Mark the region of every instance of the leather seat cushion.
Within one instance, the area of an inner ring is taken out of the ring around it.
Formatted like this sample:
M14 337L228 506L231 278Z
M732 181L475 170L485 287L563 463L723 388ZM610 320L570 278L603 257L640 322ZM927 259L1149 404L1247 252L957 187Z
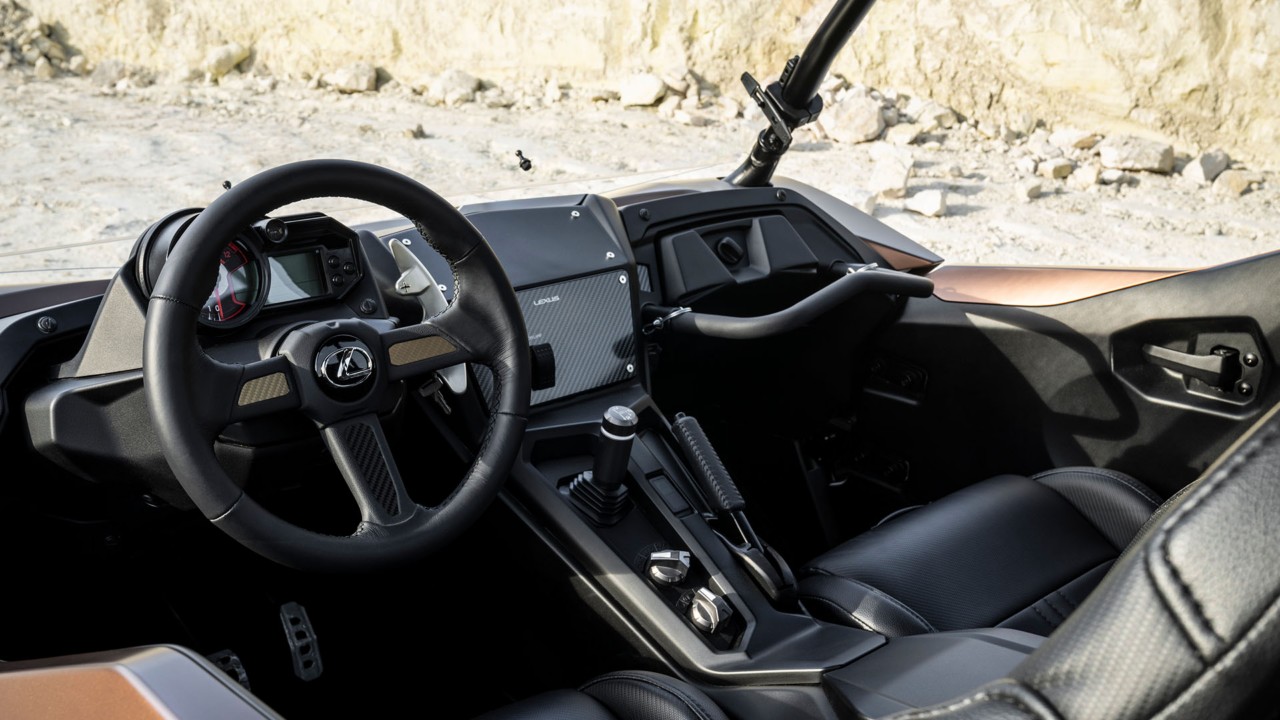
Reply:
M587 682L578 691L560 690L541 694L484 715L481 720L650 720L727 720L722 710L701 691L678 679L646 671L625 671L607 674Z
M816 558L803 569L799 595L814 615L892 636L986 627L1010 627L1046 635L1059 625L1092 590L1156 508L1160 499L1137 481L1121 473L1093 468L1060 468L1030 478L1006 474L978 483L911 512L902 514Z

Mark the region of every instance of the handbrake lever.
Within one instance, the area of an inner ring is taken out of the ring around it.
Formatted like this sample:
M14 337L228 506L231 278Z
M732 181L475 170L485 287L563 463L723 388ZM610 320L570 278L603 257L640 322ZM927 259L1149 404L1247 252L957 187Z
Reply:
M676 415L672 425L676 439L714 514L732 521L743 539L742 545L735 543L720 535L727 548L733 552L773 603L782 608L790 608L796 605L795 577L785 559L761 541L745 515L745 501L705 433L695 418L682 414Z

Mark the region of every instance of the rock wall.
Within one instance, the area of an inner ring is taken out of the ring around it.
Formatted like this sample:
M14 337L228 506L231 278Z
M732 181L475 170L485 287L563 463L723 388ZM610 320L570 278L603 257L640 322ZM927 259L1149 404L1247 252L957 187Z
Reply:
M93 63L113 59L145 67L162 76L186 76L201 66L209 49L232 41L252 50L243 67L279 75L316 76L354 62L371 62L385 77L420 86L426 76L454 67L496 81L558 79L565 82L614 86L635 70L686 65L710 83L740 95L736 77L746 68L759 76L773 76L825 15L827 0L472 0L28 0L24 3L55 29L58 38ZM1164 138L1188 154L1219 145L1236 158L1280 168L1280 1L1258 0L880 0L835 68L853 81L932 97L981 122L1034 119L1104 132L1124 132Z

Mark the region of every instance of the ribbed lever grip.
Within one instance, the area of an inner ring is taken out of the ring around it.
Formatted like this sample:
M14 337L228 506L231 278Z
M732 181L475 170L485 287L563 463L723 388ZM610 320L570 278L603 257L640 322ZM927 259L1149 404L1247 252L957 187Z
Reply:
M745 509L745 501L697 420L692 417L678 414L673 425L675 437L714 511L718 513L735 513Z

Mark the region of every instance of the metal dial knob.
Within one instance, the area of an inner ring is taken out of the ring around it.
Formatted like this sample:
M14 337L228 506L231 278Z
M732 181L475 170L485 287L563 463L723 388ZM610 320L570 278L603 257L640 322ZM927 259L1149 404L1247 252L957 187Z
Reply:
M688 613L689 619L700 630L707 634L714 634L724 621L732 615L733 610L723 598L704 587L697 590L692 596Z
M655 582L665 585L674 585L683 581L687 576L691 567L691 556L688 551L678 550L664 550L654 552L650 554L647 566L649 575Z

